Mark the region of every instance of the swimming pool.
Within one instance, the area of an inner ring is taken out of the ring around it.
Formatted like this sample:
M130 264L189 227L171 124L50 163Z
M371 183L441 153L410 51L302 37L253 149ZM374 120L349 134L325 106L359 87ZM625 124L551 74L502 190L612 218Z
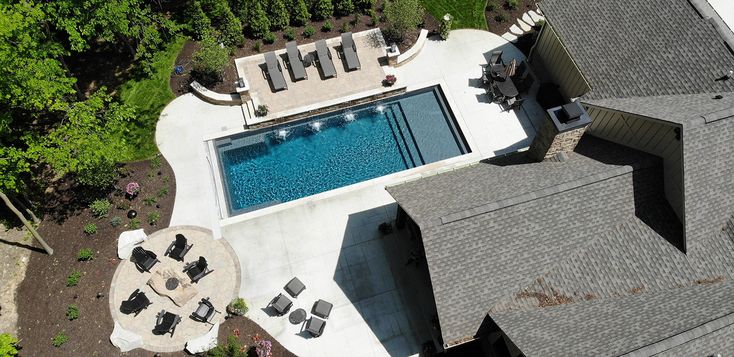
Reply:
M214 143L218 158L228 210L230 216L297 199L464 154L469 150L451 112L445 103L441 89L437 86L411 92L374 102L289 123L218 139Z

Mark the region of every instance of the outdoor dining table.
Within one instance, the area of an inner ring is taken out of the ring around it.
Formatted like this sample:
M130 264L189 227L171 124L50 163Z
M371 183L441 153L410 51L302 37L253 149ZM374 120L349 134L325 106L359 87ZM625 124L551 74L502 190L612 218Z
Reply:
M493 83L499 90L501 94L507 98L512 98L518 96L519 92L514 84L510 78L500 77L502 78L496 78Z

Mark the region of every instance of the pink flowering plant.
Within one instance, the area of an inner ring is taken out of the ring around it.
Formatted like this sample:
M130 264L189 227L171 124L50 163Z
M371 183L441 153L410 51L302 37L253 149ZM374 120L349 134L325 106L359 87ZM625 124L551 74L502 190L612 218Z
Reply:
M129 183L128 183L125 189L125 191L128 195L133 196L140 192L140 185L136 182L131 182Z
M264 339L258 334L252 337L255 344L255 350L258 357L272 357L272 341Z

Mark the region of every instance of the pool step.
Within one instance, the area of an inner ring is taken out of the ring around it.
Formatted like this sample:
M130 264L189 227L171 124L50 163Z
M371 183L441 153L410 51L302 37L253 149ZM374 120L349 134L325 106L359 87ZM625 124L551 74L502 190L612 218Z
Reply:
M395 103L386 108L385 114L397 141L400 149L406 161L410 161L409 164L415 167L425 164L418 148L417 143L405 118L402 108L399 103Z

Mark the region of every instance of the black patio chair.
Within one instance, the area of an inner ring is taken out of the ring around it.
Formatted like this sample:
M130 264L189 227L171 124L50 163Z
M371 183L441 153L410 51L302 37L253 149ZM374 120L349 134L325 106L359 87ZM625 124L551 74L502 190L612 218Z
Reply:
M499 50L495 51L493 51L490 58L489 63L490 66L494 64L502 63L502 57L503 51Z
M135 317L143 310L152 304L145 294L145 293L137 289L129 296L129 298L121 303L120 310L123 314L134 314Z
M186 237L182 234L176 234L175 241L171 243L165 253L165 255L170 257L178 261L183 261L184 257L188 252L192 248L193 244L187 245L187 241Z
M318 337L322 335L326 324L326 321L313 316L306 322L305 330L309 332L313 337Z
M333 307L333 304L330 303L320 299L314 303L312 310L312 314L320 317L325 319L329 319L328 318Z
M293 304L291 300L280 292L268 305L271 306L275 309L279 316L281 316L288 312Z
M150 272L150 269L159 261L156 254L150 251L146 250L141 247L135 247L132 252L131 261L135 263L136 267L141 271Z
M295 277L289 281L284 288L286 292L295 298L304 290L305 290L305 285L296 277Z
M152 332L157 335L163 335L170 332L172 338L175 331L177 324L181 321L181 317L175 314L161 310L157 315L156 324Z
M206 298L202 298L197 308L191 315L191 319L197 321L211 324L211 320L215 313L221 313L215 309L212 303L210 302L209 297Z
M198 260L190 263L186 264L183 271L192 279L192 283L196 283L202 278L212 272L213 270L208 268L208 263L204 257L200 256Z

